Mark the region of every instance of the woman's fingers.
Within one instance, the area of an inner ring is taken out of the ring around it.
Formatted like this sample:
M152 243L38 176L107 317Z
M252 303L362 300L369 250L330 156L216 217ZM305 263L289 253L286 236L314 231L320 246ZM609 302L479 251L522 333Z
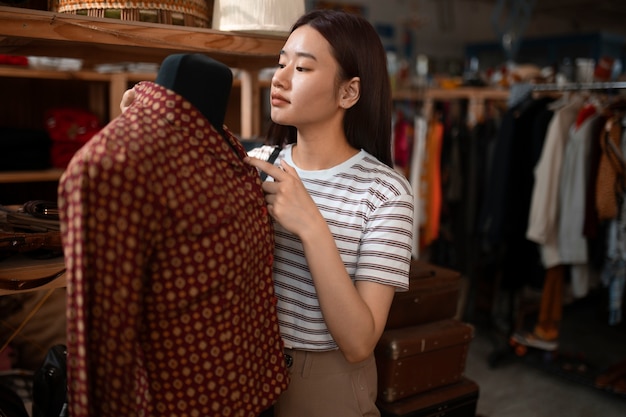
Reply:
M273 177L275 181L279 181L284 178L283 176L285 173L283 168L274 165L266 161L257 158L251 157L247 157L243 160L250 165L255 167L269 176Z
M120 109L122 113L128 109L134 100L135 98L135 91L132 87L131 89L126 90L123 95L122 99L120 103Z

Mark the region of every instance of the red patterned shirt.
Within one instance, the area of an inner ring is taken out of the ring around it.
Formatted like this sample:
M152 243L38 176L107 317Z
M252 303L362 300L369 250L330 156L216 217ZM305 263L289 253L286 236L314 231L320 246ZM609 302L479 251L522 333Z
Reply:
M71 417L141 416L252 416L271 405L287 384L272 279L274 237L257 170L241 161L246 151L227 129L225 139L186 99L152 82L143 82L136 87L137 95L131 107L97 134L75 155L59 183L59 200L64 248L68 273L68 368L70 413Z

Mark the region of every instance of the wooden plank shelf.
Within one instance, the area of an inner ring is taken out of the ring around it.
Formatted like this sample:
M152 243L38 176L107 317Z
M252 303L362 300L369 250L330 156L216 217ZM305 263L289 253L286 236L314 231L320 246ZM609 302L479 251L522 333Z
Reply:
M209 29L91 17L70 14L0 6L0 53L18 55L47 56L77 58L84 60L87 67L100 63L123 62L152 62L159 63L170 54L185 52L196 52L205 53L233 68L258 69L276 65L278 54L284 43L286 37L271 35L247 34L236 32L226 32Z

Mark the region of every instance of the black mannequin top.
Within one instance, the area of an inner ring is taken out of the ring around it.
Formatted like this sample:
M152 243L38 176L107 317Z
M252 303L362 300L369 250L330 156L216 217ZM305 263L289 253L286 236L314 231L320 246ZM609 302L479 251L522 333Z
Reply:
M231 90L233 77L232 72L228 66L205 55L198 53L193 54L176 54L166 57L161 64L155 83L176 92L194 105L211 123L219 132L223 133L224 119Z

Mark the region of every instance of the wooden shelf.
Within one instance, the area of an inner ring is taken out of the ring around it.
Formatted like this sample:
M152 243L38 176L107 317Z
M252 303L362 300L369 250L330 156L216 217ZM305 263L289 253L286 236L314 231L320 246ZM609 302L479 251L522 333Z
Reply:
M485 87L460 87L455 89L436 88L399 90L393 93L393 99L397 101L405 100L414 101L419 101L431 99L438 100L463 99L488 100L504 100L508 98L509 92L507 89L501 89Z
M16 171L0 172L0 183L17 183L38 182L55 181L59 180L63 172L61 169L48 169L50 170L32 171Z
M155 75L127 73L103 74L90 71L96 64L111 64L127 62L146 62L160 64L167 55L179 53L203 53L240 71L240 137L244 139L259 136L261 128L260 111L261 87L258 76L261 69L275 66L285 40L283 36L223 32L209 29L91 17L12 7L0 6L0 54L70 58L82 59L84 71L40 71L23 72L19 69L3 69L0 75L58 79L80 79L88 81L108 81L109 114L112 119L119 113L119 103L129 81L153 80Z
M0 67L0 77L11 78L54 80L76 80L90 83L90 106L95 108L97 114L108 114L109 119L119 114L119 102L129 83L156 79L156 73L99 73L92 69L98 64L111 64L131 62L161 63L168 55L180 53L203 53L239 71L240 78L235 79L233 87L237 87L241 96L240 111L242 139L254 137L260 133L260 89L267 87L268 82L259 80L259 72L264 68L276 66L280 50L286 38L280 36L224 32L208 29L90 17L13 7L0 6L0 54L24 56L75 58L83 60L83 71L59 71L6 66ZM47 262L34 262L29 259L13 264L4 259L0 268L0 278L11 280L17 279L26 280L48 274L57 274L65 266L62 258ZM52 170L0 172L0 183L58 182L63 172L60 168ZM65 276L63 275L40 289L61 287L65 285ZM22 291L0 290L0 295ZM109 101L108 111L103 103Z
M78 58L84 60L86 67L99 63L132 62L150 62L159 63L170 54L185 52L198 52L207 54L231 67L254 70L276 65L278 54L286 38L278 36L225 32L208 29L90 17L12 7L0 6L0 53L6 54Z
M22 255L18 255L1 261L0 280L13 284L26 283L25 287L28 287L28 281L40 279L46 277L51 277L50 282L36 288L14 289L4 289L0 288L0 296L4 295L20 293L31 291L65 287L66 285L66 277L64 273L65 266L64 257L36 260Z
M33 69L26 67L20 67L0 66L0 77L32 78L37 79L64 80L72 80L93 81L110 82L112 77L117 73L105 73L88 70L72 71L50 70ZM132 81L154 80L157 73L124 73L127 80Z

